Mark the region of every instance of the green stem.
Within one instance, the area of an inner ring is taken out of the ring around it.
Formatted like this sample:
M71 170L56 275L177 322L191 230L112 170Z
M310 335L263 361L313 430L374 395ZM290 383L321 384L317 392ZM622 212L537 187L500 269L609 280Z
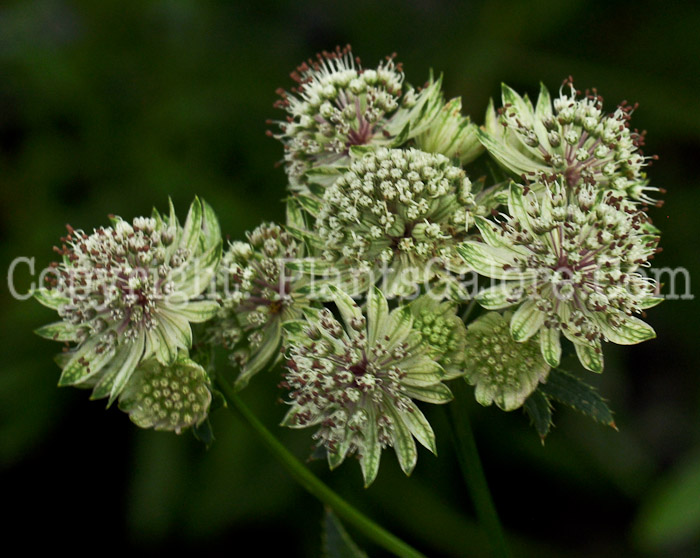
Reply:
M462 381L457 381L451 385L455 398L449 405L449 420L451 428L452 438L461 470L476 511L477 517L491 545L493 556L502 558L506 558L510 556L504 533L487 483L470 424L468 410L466 402L469 395L466 384Z
M217 384L229 406L255 433L269 450L304 489L330 507L340 517L352 525L378 545L402 558L426 558L426 557L381 527L343 499L320 480L303 464L277 440L275 436L263 425L255 415L244 403L229 384L220 378Z

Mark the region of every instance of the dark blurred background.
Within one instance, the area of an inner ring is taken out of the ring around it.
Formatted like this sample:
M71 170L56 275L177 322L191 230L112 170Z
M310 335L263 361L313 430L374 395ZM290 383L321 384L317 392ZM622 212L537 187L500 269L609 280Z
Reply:
M261 221L283 219L284 172L273 164L281 158L281 145L265 136L265 119L283 116L272 107L277 86L290 87L289 71L317 51L349 42L368 67L397 50L409 83L424 83L431 69L445 74L444 89L449 97L462 95L464 109L480 122L489 98L498 96L500 81L535 95L540 79L553 90L571 73L578 87L598 87L611 111L622 99L640 102L631 124L649 131L646 151L661 157L649 170L653 184L668 189L665 207L650 212L663 233L658 266L685 267L698 289L700 101L700 11L669 2L494 1L452 2L446 0L322 2L143 1L4 0L0 5L0 256L4 274L15 256L36 257L37 270L53 259L51 248L65 232L64 223L90 230L112 213L131 219L172 198L181 216L196 193L217 209L224 232L237 239ZM239 422L223 410L212 417L217 441L208 451L188 434L178 436L137 430L121 412L88 400L88 392L55 388L59 370L51 360L59 345L37 338L31 331L56 316L33 301L13 301L3 280L0 331L5 356L0 371L0 461L4 540L48 540L53 548L130 551L222 551L245 556L247 546L257 555L320 556L321 505L301 491ZM509 414L472 405L474 427L495 499L518 556L700 556L700 363L697 349L700 319L695 301L673 299L648 312L659 339L632 348L606 347L606 373L585 378L601 389L615 411L619 433L563 408L556 414L556 427L543 447L520 410ZM487 552L449 445L443 408L428 410L439 437L439 459L422 450L412 479L404 479L393 456L386 451L378 481L368 490L362 489L359 467L353 459L331 475L322 461L309 466L360 508L431 556L484 556ZM274 427L283 415L275 373L258 376L243 397L298 456L308 455L311 432L283 432ZM25 265L14 276L18 290L25 293L31 279ZM374 557L383 555L366 540L355 537Z

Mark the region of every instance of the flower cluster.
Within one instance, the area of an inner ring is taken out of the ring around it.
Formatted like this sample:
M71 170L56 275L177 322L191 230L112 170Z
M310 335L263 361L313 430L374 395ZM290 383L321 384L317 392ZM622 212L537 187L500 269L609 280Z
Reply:
M340 465L347 455L358 454L366 486L371 484L377 475L382 447L394 447L404 473L410 474L416 463L417 453L413 437L435 454L435 441L432 429L413 399L435 403L445 403L451 399L451 392L441 381L444 377L444 369L430 356L420 333L413 328L412 313L405 307L389 311L387 300L378 289L373 288L368 295L366 316L347 294L334 289L335 302L343 320L342 325L328 309L306 311L304 321L292 321L284 324L289 336L286 357L286 372L283 387L289 390L290 408L282 424L295 428L319 426L314 437L318 445L325 448L331 468Z
M624 196L647 203L655 202L648 193L660 190L649 185L644 169L650 159L641 153L644 135L630 129L629 120L635 107L624 102L611 114L603 113L603 98L594 90L580 96L569 77L563 84L558 97L552 100L549 91L542 84L536 106L504 84L502 90L502 106L497 113L491 103L486 118L485 130L477 132L492 156L504 167L517 175L525 174L530 177L541 172L562 174L569 188L575 188L582 183L595 184L598 188L616 190Z
M454 247L467 237L467 231L472 224L476 203L471 191L471 182L463 170L450 164L444 155L427 153L414 149L390 149L380 148L353 161L348 170L326 189L315 213L314 231L324 260L365 270L377 274L386 269L383 287L388 296L407 295L414 292L416 284L430 280L436 275L447 277L447 270L460 264Z
M61 321L40 328L36 333L50 339L76 343L76 347L60 356L62 372L58 385L74 385L93 388L93 398L109 397L110 404L125 389L138 365L153 356L166 368L174 362L180 350L188 350L192 344L191 322L205 322L217 312L218 303L208 300L198 300L214 275L221 255L221 243L218 223L210 206L195 198L184 225L180 226L171 203L169 216L162 216L155 209L151 217L134 219L132 223L113 217L113 226L96 230L91 234L68 227L68 235L59 251L63 260L56 264L52 287L36 291L35 297L44 304L58 311Z
M298 67L291 75L298 85L290 92L279 90L280 100L275 104L289 114L288 120L278 122L281 132L275 136L285 145L285 162L292 189L304 189L308 171L341 165L346 161L350 149L355 146L381 146L401 144L425 130L442 106L439 82L434 82L421 92L411 88L404 88L404 77L401 66L390 57L373 69L364 69L348 47L331 52L324 52Z
M34 293L40 302L58 311L61 320L37 330L41 336L75 345L57 359L62 368L60 384L92 388L94 398L110 397L138 426L176 431L203 424L212 405L212 382L229 381L208 369L214 344L225 348L237 373L236 389L244 389L255 375L282 362L282 387L289 409L281 424L291 428L315 427L314 441L333 469L351 455L359 459L366 486L375 481L383 448L394 448L403 471L409 475L417 463L417 441L435 454L435 434L418 403L446 404L453 396L445 381L472 384L477 402L510 411L524 406L542 437L549 429L552 399L580 410L593 400L605 409L606 424L614 424L604 401L586 384L558 369L564 350L575 352L585 370L603 371L602 341L628 345L654 338L655 331L637 316L660 301L658 284L641 273L658 250L659 234L647 213L654 192L644 171L650 159L641 153L643 136L628 127L633 108L625 104L605 115L598 93L580 95L568 79L554 100L543 85L536 105L504 85L502 109L488 108L483 129L463 115L460 98L445 102L439 78L418 91L405 85L402 67L391 58L368 70L346 48L322 53L291 75L299 83L291 92L281 91L278 105L288 113L275 137L283 143L289 194L285 224L264 223L223 249L214 210L196 198L182 227L173 212L114 222L89 234L69 228L51 285ZM516 182L468 178L482 175L471 162L484 152L510 173ZM489 287L471 294L463 280L467 274L471 285L491 280ZM193 344L191 323L206 322L195 334L202 336ZM202 295L210 283L217 290L205 299Z
M560 332L573 343L581 363L589 370L601 372L603 368L602 339L621 344L633 344L655 337L653 329L633 315L659 302L655 283L637 271L654 254L659 239L646 214L616 192L609 190L598 190L592 185L585 183L574 189L567 188L562 179L540 184L543 193L540 197L516 184L510 185L508 215L498 224L482 219L477 222L483 241L467 241L458 248L465 260L481 275L506 281L480 293L477 300L487 309L500 309L518 305L511 319L511 334L516 341L524 342L539 333L542 355L551 366L558 367L561 355Z
M304 246L277 224L266 222L249 233L247 242L238 241L231 243L223 256L217 278L217 286L221 301L221 309L209 328L214 338L232 352L231 356L241 369L237 385L242 388L253 375L272 363L279 355L283 323L300 317L303 308L309 304L303 288L307 283L306 279L288 268L287 264L304 257Z

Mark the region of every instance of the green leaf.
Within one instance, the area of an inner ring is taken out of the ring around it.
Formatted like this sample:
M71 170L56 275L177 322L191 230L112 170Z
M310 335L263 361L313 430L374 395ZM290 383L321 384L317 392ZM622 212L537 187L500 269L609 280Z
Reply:
M689 546L700 539L700 455L696 455L675 466L647 491L648 495L640 507L639 514L633 525L632 533L639 547L646 551L665 556L673 554L673 550L683 546Z
M323 525L323 558L368 558L366 553L359 548L350 537L338 519L330 508L326 508L326 512Z
M355 319L360 319L363 317L360 308L350 296L341 290L334 286L330 286L329 288L333 296L333 300L341 314L349 332L353 334L357 333L351 326L351 322Z
M537 389L527 398L524 404L524 408L543 443L551 428L552 424L552 409L548 398L542 393L541 389Z
M552 369L549 374L547 381L539 386L539 390L545 395L586 415L597 421L610 426L616 428L612 412L605 401L594 387L587 384L572 374L559 369Z

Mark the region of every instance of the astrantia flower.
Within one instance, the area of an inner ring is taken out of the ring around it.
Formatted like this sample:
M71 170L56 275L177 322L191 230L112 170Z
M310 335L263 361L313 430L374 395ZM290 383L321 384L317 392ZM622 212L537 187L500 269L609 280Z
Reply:
M426 130L415 138L416 145L420 150L431 153L438 153L446 156L451 159L457 159L462 166L473 160L483 152L483 147L480 143L477 132L479 127L470 122L470 118L461 115L461 99L455 98L445 104Z
M211 400L210 383L206 370L182 354L170 365L166 367L155 358L151 358L139 365L126 387L119 397L119 408L130 415L131 420L139 427L173 431L179 434L183 429L200 424L207 416Z
M450 277L446 270L461 263L454 250L457 244L466 238L468 229L473 223L472 212L476 207L470 180L460 168L452 166L446 156L426 153L415 149L380 149L352 162L350 169L325 190L323 199L315 209L317 242L326 262L372 270L378 278L386 269L385 283L381 286L388 296L411 294L418 283L430 280L437 276L449 281ZM307 203L306 207L313 211L312 205Z
M599 188L615 190L633 199L647 203L655 201L647 193L660 190L649 186L644 170L649 158L642 155L643 135L629 129L629 121L634 107L623 103L612 113L603 113L602 99L595 90L582 96L575 90L571 80L566 80L560 91L559 96L552 101L548 90L542 85L537 103L534 109L527 96L523 97L504 84L502 88L502 107L496 115L492 103L487 111L485 129L479 131L480 138L487 149L500 164L517 175L532 175L540 172L561 174L567 186L574 188L584 182L596 184Z
M138 364L153 356L164 366L172 365L181 349L188 350L192 341L190 322L204 322L216 313L219 304L208 300L197 300L207 287L214 274L221 255L220 230L214 213L207 204L194 199L184 226L179 225L171 202L169 216L162 216L155 210L150 218L138 217L131 224L115 216L112 227L97 229L91 234L71 229L60 251L64 258L55 268L55 281L51 289L39 289L34 295L40 302L57 310L62 321L40 328L37 333L49 339L76 343L75 347L59 359L63 369L59 384L94 388L93 398L110 397L110 403L123 391Z
M451 379L464 375L463 365L465 356L464 352L466 343L466 330L464 322L456 313L458 305L453 302L437 300L431 292L419 297L408 305L414 319L413 328L421 333L428 355L441 365L445 371L445 379Z
M386 298L374 287L368 295L366 318L348 294L332 288L344 324L337 321L329 310L306 310L306 320L290 322L284 325L288 332L286 372L283 386L288 388L291 407L282 424L294 428L319 426L314 436L318 446L326 448L330 467L335 468L349 455L355 454L359 458L366 486L371 484L377 475L382 447L394 447L403 471L409 475L416 463L417 453L414 438L435 454L435 441L432 428L412 399L435 403L445 403L451 399L451 392L441 381L444 377L443 369L427 352L421 336L413 327L413 319L409 308L401 307L389 312Z
M442 103L439 79L418 94L413 88L404 89L404 76L400 64L395 64L392 56L373 69L365 69L347 48L318 54L317 59L301 65L291 76L298 84L291 93L278 89L281 99L275 104L289 113L287 120L279 122L281 133L275 136L285 145L285 162L292 189L305 190L306 173L313 169L323 172L323 168L345 164L350 148L357 146L399 145L420 133L437 113Z
M289 269L286 264L304 256L303 246L282 228L274 223L264 223L249 233L247 242L232 242L223 256L218 275L218 283L222 306L217 318L210 328L216 339L233 352L232 356L241 369L237 384L238 388L245 386L252 376L279 357L283 322L301 317L301 309L310 304L305 294L299 290L309 283L300 274Z
M539 344L533 339L517 343L512 337L509 330L509 322L512 314L508 312L503 316L496 312L490 312L471 323L468 327L464 367L466 380L475 387L475 398L480 404L487 406L495 402L497 406L505 411L510 411L520 407L541 382L546 380L550 367L541 355Z
M525 342L538 333L543 357L553 368L559 364L561 351L560 333L573 342L580 361L589 370L600 372L603 368L601 339L620 344L634 344L655 337L654 329L633 315L659 302L654 281L641 275L638 270L655 252L658 241L657 230L650 224L646 215L616 192L599 190L593 185L584 184L572 191L559 181L538 185L543 193L539 197L515 184L511 185L508 205L510 216L498 224L477 217L477 224L485 242L468 241L457 249L478 274L506 281L479 294L477 300L487 309L498 309L519 305L511 320L511 333L516 341Z

